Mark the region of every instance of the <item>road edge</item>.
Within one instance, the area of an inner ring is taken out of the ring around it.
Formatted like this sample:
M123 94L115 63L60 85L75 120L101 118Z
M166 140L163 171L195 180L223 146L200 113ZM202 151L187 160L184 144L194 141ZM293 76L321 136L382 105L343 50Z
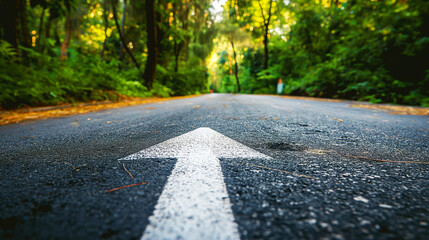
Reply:
M92 112L96 112L104 110L121 108L131 106L162 102L166 101L191 98L201 96L204 94L198 94L200 95L178 96L176 97L160 98L155 97L151 98L134 98L126 99L116 102L105 102L80 103L74 106L73 105L53 106L29 108L5 111L0 111L0 126L18 123L33 120L37 120L61 117L83 114Z

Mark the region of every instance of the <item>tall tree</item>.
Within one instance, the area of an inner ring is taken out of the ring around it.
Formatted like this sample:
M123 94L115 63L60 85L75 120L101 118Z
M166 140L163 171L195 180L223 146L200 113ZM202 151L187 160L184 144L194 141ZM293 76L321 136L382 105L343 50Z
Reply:
M175 59L175 63L174 70L176 72L178 72L179 59L180 53L182 49L183 41L184 40L178 25L178 8L177 3L173 3L173 16L172 14L173 20L174 35L173 38L174 43L173 47L173 51Z
M169 58L171 54L171 45L168 39L169 35L168 34L171 28L169 20L170 15L171 5L169 0L159 0L156 9L156 19L157 25L156 23L158 54L158 64L160 64L164 67L168 68Z
M233 37L231 35L231 46L233 51L234 65L234 71L236 80L237 88L237 92L239 93L241 92L241 88L239 79L238 74L238 66L236 54L236 50L235 50Z
M263 39L264 49L264 69L268 69L269 53L268 44L269 38L268 40L269 31L269 27L272 14L272 6L273 0L269 0L269 8L267 14L264 13L264 9L262 5L260 0L258 0L258 4L260 8L261 13L263 20L263 25L264 29L263 31L263 35L264 41Z
M126 4L127 0L123 0L122 10L121 27L120 31L121 31L122 36L125 36L124 31L125 26L126 12ZM120 61L122 61L124 57L124 45L125 43L121 41L120 44Z
M46 9L46 4L43 4L42 8L42 12L40 16L39 23L38 31L37 34L38 34L37 43L36 45L39 46L41 43L43 28L44 20Z
M2 37L8 42L17 50L19 41L18 40L19 37L18 32L18 0L8 0L6 1L1 1L0 6L0 12L1 14L0 18L2 19L1 23L0 23L3 30L3 35Z
M239 93L241 92L241 88L238 73L238 65L237 61L236 52L234 44L234 35L232 32L230 35L230 41L233 52L234 64L234 71L236 80L237 88L237 92ZM232 4L231 4L229 12L229 17L232 22L233 20L231 10L236 9L237 9L237 4L236 6L235 1L231 1ZM238 10L235 11L235 15L237 18L238 14Z
M30 33L28 29L27 18L27 7L26 0L18 0L18 11L20 16L21 34L21 45L28 48L31 44L30 39Z
M107 1L109 0L103 0L103 12L104 30L104 38L102 48L100 55L101 60L102 62L104 60L104 56L106 47L107 37L107 30L109 25L108 23L109 19L108 14L108 5Z
M111 4L113 16L114 17L115 25L119 33L120 39L126 51L132 60L132 61L135 65L137 69L140 69L140 66L133 54L126 44L125 38L120 29L121 29L119 24L116 10L116 4L115 0L111 0Z
M156 71L157 59L158 52L157 45L156 17L155 6L155 0L147 0L146 3L147 4L146 8L146 12L147 22L146 21L147 29L147 37L148 37L147 41L148 55L145 70L143 76L145 81L145 85L150 89L154 88L153 87L154 79Z
M67 11L65 23L65 34L66 32L65 38L61 45L60 52L60 59L63 60L67 59L67 50L70 43L72 27L71 29L71 18L70 11Z
M73 4L74 6L74 0L64 0L63 3L65 11L66 16L65 23L65 36L64 40L61 45L60 52L60 59L63 60L67 59L67 51L70 43L72 31L72 10L74 9Z

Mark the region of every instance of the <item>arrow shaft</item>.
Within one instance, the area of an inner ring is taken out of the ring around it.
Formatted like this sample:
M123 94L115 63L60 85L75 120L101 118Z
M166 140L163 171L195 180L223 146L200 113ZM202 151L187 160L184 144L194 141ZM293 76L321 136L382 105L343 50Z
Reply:
M177 162L158 201L153 214L149 219L150 223L147 227L142 237L143 240L150 239L239 239L237 225L234 221L230 202L224 181L219 160L215 157L209 149L203 149L185 157L179 157Z

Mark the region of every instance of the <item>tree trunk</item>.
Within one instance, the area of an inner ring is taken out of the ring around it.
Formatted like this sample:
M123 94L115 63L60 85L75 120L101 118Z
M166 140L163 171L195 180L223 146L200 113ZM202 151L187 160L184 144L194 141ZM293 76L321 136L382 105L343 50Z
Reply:
M121 24L121 28L120 30L123 37L124 35L124 31L125 21L126 11L125 13L126 7L126 0L123 0L122 13ZM120 58L119 56L120 61L122 61L124 57L124 45L125 43L121 41L120 44Z
M164 43L163 45L163 39L168 38L167 33L169 28L170 28L168 20L169 16L170 15L166 15L163 13L168 11L168 1L164 0L159 0L158 2L158 6L160 6L161 10L156 12L156 21L158 24L156 25L157 29L156 28L157 34L158 58L158 64L161 64L163 67L168 68L169 56L170 54L167 52L169 48L166 48ZM164 27L160 27L161 24Z
M115 25L119 33L120 37L120 39L124 45L123 45L126 51L130 57L137 68L139 71L140 67L140 66L132 53L128 47L125 43L125 39L120 30L120 26L119 25L116 11L116 7L114 1L115 0L112 0L111 3L113 15L114 17Z
M24 0L19 0L19 12L20 16L21 34L21 45L28 48L31 45L30 40L30 35L28 30L27 19L27 10L26 1Z
M268 69L269 56L268 43L269 26L271 17L272 15L272 4L273 0L270 0L270 3L268 12L268 16L266 18L265 16L263 8L259 0L258 3L260 7L261 12L264 23L264 41L263 39L264 47L264 69Z
M46 8L47 7L43 6L42 12L40 17L38 31L37 36L38 34L37 42L36 46L39 46L41 43L42 34L44 21L44 17ZM40 49L42 49L41 47Z
M53 21L51 13L50 14L50 15L47 20L45 28L45 40L46 44L42 45L41 48L40 52L43 53L45 49L45 48L48 44L48 42L46 41L48 41L50 37L52 21Z
M107 38L108 20L108 13L107 6L108 8L107 1L108 0L104 0L103 3L103 11L104 29L104 39L101 52L100 55L101 61L105 60L104 59L104 54L106 47Z
M233 52L234 62L234 72L236 80L237 88L237 92L240 93L241 91L240 83L238 75L238 65L236 57L236 52L234 44L234 37L232 33L230 41ZM231 4L229 12L233 7L236 11L236 16L238 16L238 8L236 4L235 6L235 2L231 1ZM229 14L229 18L231 22L233 21L231 15L232 14Z
M67 59L67 50L70 42L71 34L71 19L70 12L67 12L65 25L65 29L66 35L64 40L62 44L61 43L60 60L62 60L62 61Z
M146 85L148 89L152 89L155 75L156 71L157 59L158 50L157 49L157 40L156 23L155 4L155 0L146 0L147 7L146 5L147 25L147 30L148 42L147 40L148 55L144 75L143 75Z
M268 25L266 25L264 31L264 37L263 41L264 47L264 69L268 69L269 54L268 45Z
M181 42L178 43L175 35L173 51L175 58L175 64L174 71L177 72L178 72L179 58L181 49ZM173 5L173 11L174 27L178 28L177 21L177 3L174 2Z
M54 24L54 34L55 46L61 46L61 42L60 37L58 31L58 21L59 20L55 19Z
M241 91L240 83L238 75L238 65L236 57L236 53L233 40L231 40L231 44L233 52L234 61L235 69L235 75L237 86L237 92L240 93Z
M50 16L49 15L47 22L46 22L45 37L47 39L49 39L51 30L52 17Z
M18 37L19 39L18 30L18 1L16 0L15 1L11 0L6 0L8 1L1 1L0 7L1 19L2 19L1 23L0 23L3 29L3 34L4 40L8 41L18 52Z
M179 54L176 55L175 53L175 66L174 70L177 74L178 70L178 66Z
M178 62L182 45L181 43L177 43L176 39L174 42L174 48L175 62L175 66L174 71L177 72L178 72L178 64L179 66Z
M184 8L184 14L182 22L182 29L186 31L188 29L189 23L189 18L188 20L189 15L189 11L190 11L189 7L185 5ZM186 61L189 57L189 44L191 40L189 35L185 35L185 40L183 44L184 45L183 47L184 49L185 59Z

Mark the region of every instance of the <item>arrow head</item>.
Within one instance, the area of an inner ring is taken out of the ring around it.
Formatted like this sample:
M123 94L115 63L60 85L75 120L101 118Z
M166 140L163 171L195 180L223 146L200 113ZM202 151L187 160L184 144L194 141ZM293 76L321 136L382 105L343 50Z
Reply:
M121 159L119 160L134 160L146 158L176 158L187 157L198 154L205 155L209 153L218 158L245 158L270 159L272 158L246 146L213 130L209 128L198 128L198 129L168 140Z

